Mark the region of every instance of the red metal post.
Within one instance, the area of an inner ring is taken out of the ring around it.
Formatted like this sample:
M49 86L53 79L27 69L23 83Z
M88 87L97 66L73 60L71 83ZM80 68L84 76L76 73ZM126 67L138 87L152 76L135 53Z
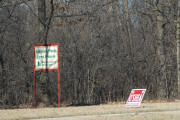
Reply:
M60 101L60 68L58 71L58 107L60 107L61 106Z
M36 83L36 69L35 71L36 68L35 66L36 60L35 56L36 58L35 53L35 45L34 47L34 91L33 89L34 93L34 107L37 107L37 97L36 86L37 88Z
M34 107L37 107L37 95L36 86L37 88L36 83L36 71L34 69Z
M60 107L61 106L60 101L60 47L58 43L58 107Z

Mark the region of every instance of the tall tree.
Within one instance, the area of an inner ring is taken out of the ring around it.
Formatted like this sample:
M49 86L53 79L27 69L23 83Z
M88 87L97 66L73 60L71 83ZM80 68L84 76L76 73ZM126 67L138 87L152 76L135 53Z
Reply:
M39 36L38 34L39 41L40 43L44 43L46 46L48 43L48 37L51 24L53 18L54 10L54 1L52 0L40 0L36 1L38 2L38 30ZM48 103L52 100L49 99L51 99L51 95L50 90L51 89L49 76L48 75L48 70L45 71L47 72L41 72L40 76L39 80L40 78L41 83L43 86L41 87L42 91L40 91L42 97L41 98L44 102ZM48 11L47 10L46 2L49 2L49 6L50 12L49 10L49 15L47 16ZM47 59L46 57L46 61L47 63ZM44 89L45 88L47 89Z
M180 0L178 0L178 6L177 21L177 28L176 26L177 31L176 35L177 43L177 67L178 81L178 97L180 97Z
M163 5L164 1L162 0L158 0L157 3L157 10L155 11L156 17L157 23L156 21L157 27L157 32L156 30L157 40L157 61L159 65L160 69L159 67L159 75L157 76L158 82L157 80L157 84L159 84L158 95L160 98L165 98L166 96L166 80L167 82L166 73L166 58L165 47L164 30L164 17L162 13L163 13Z

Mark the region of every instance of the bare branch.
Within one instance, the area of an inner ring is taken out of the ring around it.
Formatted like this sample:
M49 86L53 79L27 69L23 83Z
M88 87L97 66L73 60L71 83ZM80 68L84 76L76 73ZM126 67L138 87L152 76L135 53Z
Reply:
M65 15L57 15L53 17L59 17L63 18L67 17L65 18L72 17L85 16L93 15L94 13L100 10L104 7L109 5L115 2L118 2L118 0L113 0L111 1L101 5L97 5L94 10L90 11L87 11L83 13L79 14Z

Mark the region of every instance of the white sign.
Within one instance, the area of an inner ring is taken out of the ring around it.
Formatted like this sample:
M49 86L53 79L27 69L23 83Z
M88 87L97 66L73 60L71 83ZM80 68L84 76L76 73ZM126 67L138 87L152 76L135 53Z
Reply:
M132 89L132 90L128 99L126 103L126 106L129 107L140 107L142 101L145 93L146 91L146 89Z
M35 68L36 70L45 69L58 69L58 45L52 45L50 46L35 46Z

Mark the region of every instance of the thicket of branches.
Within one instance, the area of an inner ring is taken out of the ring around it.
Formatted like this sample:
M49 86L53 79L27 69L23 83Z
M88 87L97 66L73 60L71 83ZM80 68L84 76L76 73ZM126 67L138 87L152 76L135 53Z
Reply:
M23 104L31 104L33 100L33 46L37 43L60 43L61 71L61 101L65 104L81 105L86 104L97 104L116 101L126 100L131 89L136 88L143 88L148 89L144 99L172 99L177 96L176 53L176 25L175 21L177 17L177 0L86 0L34 0L0 0L0 105L17 106ZM52 72L46 73L42 72L38 72L37 76L38 86L38 103L42 103L49 105L57 105L57 72Z

